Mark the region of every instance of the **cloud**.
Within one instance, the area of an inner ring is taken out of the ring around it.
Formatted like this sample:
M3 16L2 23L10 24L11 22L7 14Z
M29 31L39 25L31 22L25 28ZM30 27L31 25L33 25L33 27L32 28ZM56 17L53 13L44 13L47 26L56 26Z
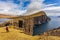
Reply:
M21 15L26 12L26 10L22 10L22 5L14 4L13 1L10 0L9 2L0 1L0 14L9 15L17 16L18 14L18 16ZM11 2L10 3L10 1L11 1Z
M25 8L23 6L24 5L24 2L29 1L29 0L17 0L20 1L20 4L18 5L18 4L13 3L14 1L13 0L7 0L7 2L4 2L2 1L0 2L0 14L5 14L5 15L15 15L16 16L16 15L23 15L24 14L25 15L26 13L28 14L32 12L34 12L40 10L42 7L43 6L43 2L44 0L31 0L30 4L26 7L26 10L21 10ZM24 13L25 13L25 14Z
M43 1L45 0L31 0L31 3L28 5L27 10L31 12L36 11L41 9L43 5Z
M60 9L60 6L51 6L53 7L49 7L42 9L45 10L53 10Z
M41 9L45 11L48 16L59 16L60 14L60 6L50 6L52 7L48 7L43 9Z
M0 1L0 14L11 15L17 16L24 15L29 15L39 11L45 11L47 15L50 15L48 16L53 15L60 15L60 6L54 6L59 4L58 3L48 4L42 3L46 0L17 0L15 1L11 0L7 0L5 1ZM25 1L30 2L27 6L24 7L24 5L27 5L23 3L27 2ZM19 3L16 2L20 1L19 2ZM14 4L14 2L15 2L15 3Z
M30 4L27 6L27 10L26 15L29 15L33 13L31 12L36 12L37 11L42 9L40 8L42 8L44 4L43 3L44 0L31 0Z
M39 11L45 11L48 16L53 16L51 15L56 16L59 15L60 11L59 13L60 6L54 6L58 4L56 3L50 4L46 4L42 3L45 1L43 0L31 0L31 2L29 6L28 4L27 11L24 15L29 15ZM56 14L57 15L55 15L55 14Z
M43 8L51 7L57 5L57 3L53 3L55 4L44 4Z
M60 11L56 10L58 11L54 10L45 10L46 14L49 16L59 16L60 15Z

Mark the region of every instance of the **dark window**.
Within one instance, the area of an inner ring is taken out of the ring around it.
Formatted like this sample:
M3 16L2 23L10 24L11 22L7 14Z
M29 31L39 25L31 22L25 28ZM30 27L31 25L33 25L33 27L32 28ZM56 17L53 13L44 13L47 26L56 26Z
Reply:
M23 21L19 20L19 27L21 27L22 29L23 25Z

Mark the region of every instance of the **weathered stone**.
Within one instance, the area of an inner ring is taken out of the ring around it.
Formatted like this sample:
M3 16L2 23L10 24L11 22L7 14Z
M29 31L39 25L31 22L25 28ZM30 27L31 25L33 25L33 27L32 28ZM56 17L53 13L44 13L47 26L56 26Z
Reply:
M8 22L10 22L14 23L12 25L15 26L17 28L18 27L18 28L23 28L23 30L25 34L28 34L28 35L33 35L34 33L33 32L34 25L38 25L47 22L47 20L49 20L49 18L47 17L47 15L45 14L45 12L41 11L41 12L38 12L31 15L28 15L28 16L20 16L20 17L13 18L13 20ZM19 27L22 26L22 27ZM20 23L20 22L22 22ZM22 24L21 24L22 23ZM20 24L21 24L21 25ZM20 26L19 25L20 25Z

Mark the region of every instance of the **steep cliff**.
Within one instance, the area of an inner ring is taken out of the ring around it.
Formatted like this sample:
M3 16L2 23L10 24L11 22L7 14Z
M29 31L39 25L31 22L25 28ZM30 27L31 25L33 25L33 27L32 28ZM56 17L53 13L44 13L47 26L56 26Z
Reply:
M24 19L28 20L33 19L32 21L34 21L34 25L39 24L41 24L49 21L50 19L46 14L44 11L39 11L41 12L37 12L30 15L24 15L16 17L11 17L13 16L9 17L8 18L14 19L9 21L11 22L9 23L13 22L17 22L19 20L26 20ZM8 17L4 17L6 18ZM7 22L6 21L6 23L7 23Z
M44 11L41 11L36 13L30 16L33 17L34 21L34 24L37 25L50 21L50 19L46 14Z
M6 23L2 25L4 25L9 22L10 24L11 22L11 25L17 29L21 29L22 27L22 31L23 29L25 34L33 35L34 33L34 29L35 25L39 25L49 21L50 19L46 14L44 11L39 11L41 12L33 13L34 14L24 16L14 17L13 20L6 22L4 22Z

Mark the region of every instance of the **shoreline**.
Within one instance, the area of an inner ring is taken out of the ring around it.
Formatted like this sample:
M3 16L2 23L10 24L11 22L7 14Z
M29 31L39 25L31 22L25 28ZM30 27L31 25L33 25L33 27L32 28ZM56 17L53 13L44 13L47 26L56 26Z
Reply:
M59 36L60 38L60 27L56 28L55 28L46 32L45 32L41 35L53 36Z

